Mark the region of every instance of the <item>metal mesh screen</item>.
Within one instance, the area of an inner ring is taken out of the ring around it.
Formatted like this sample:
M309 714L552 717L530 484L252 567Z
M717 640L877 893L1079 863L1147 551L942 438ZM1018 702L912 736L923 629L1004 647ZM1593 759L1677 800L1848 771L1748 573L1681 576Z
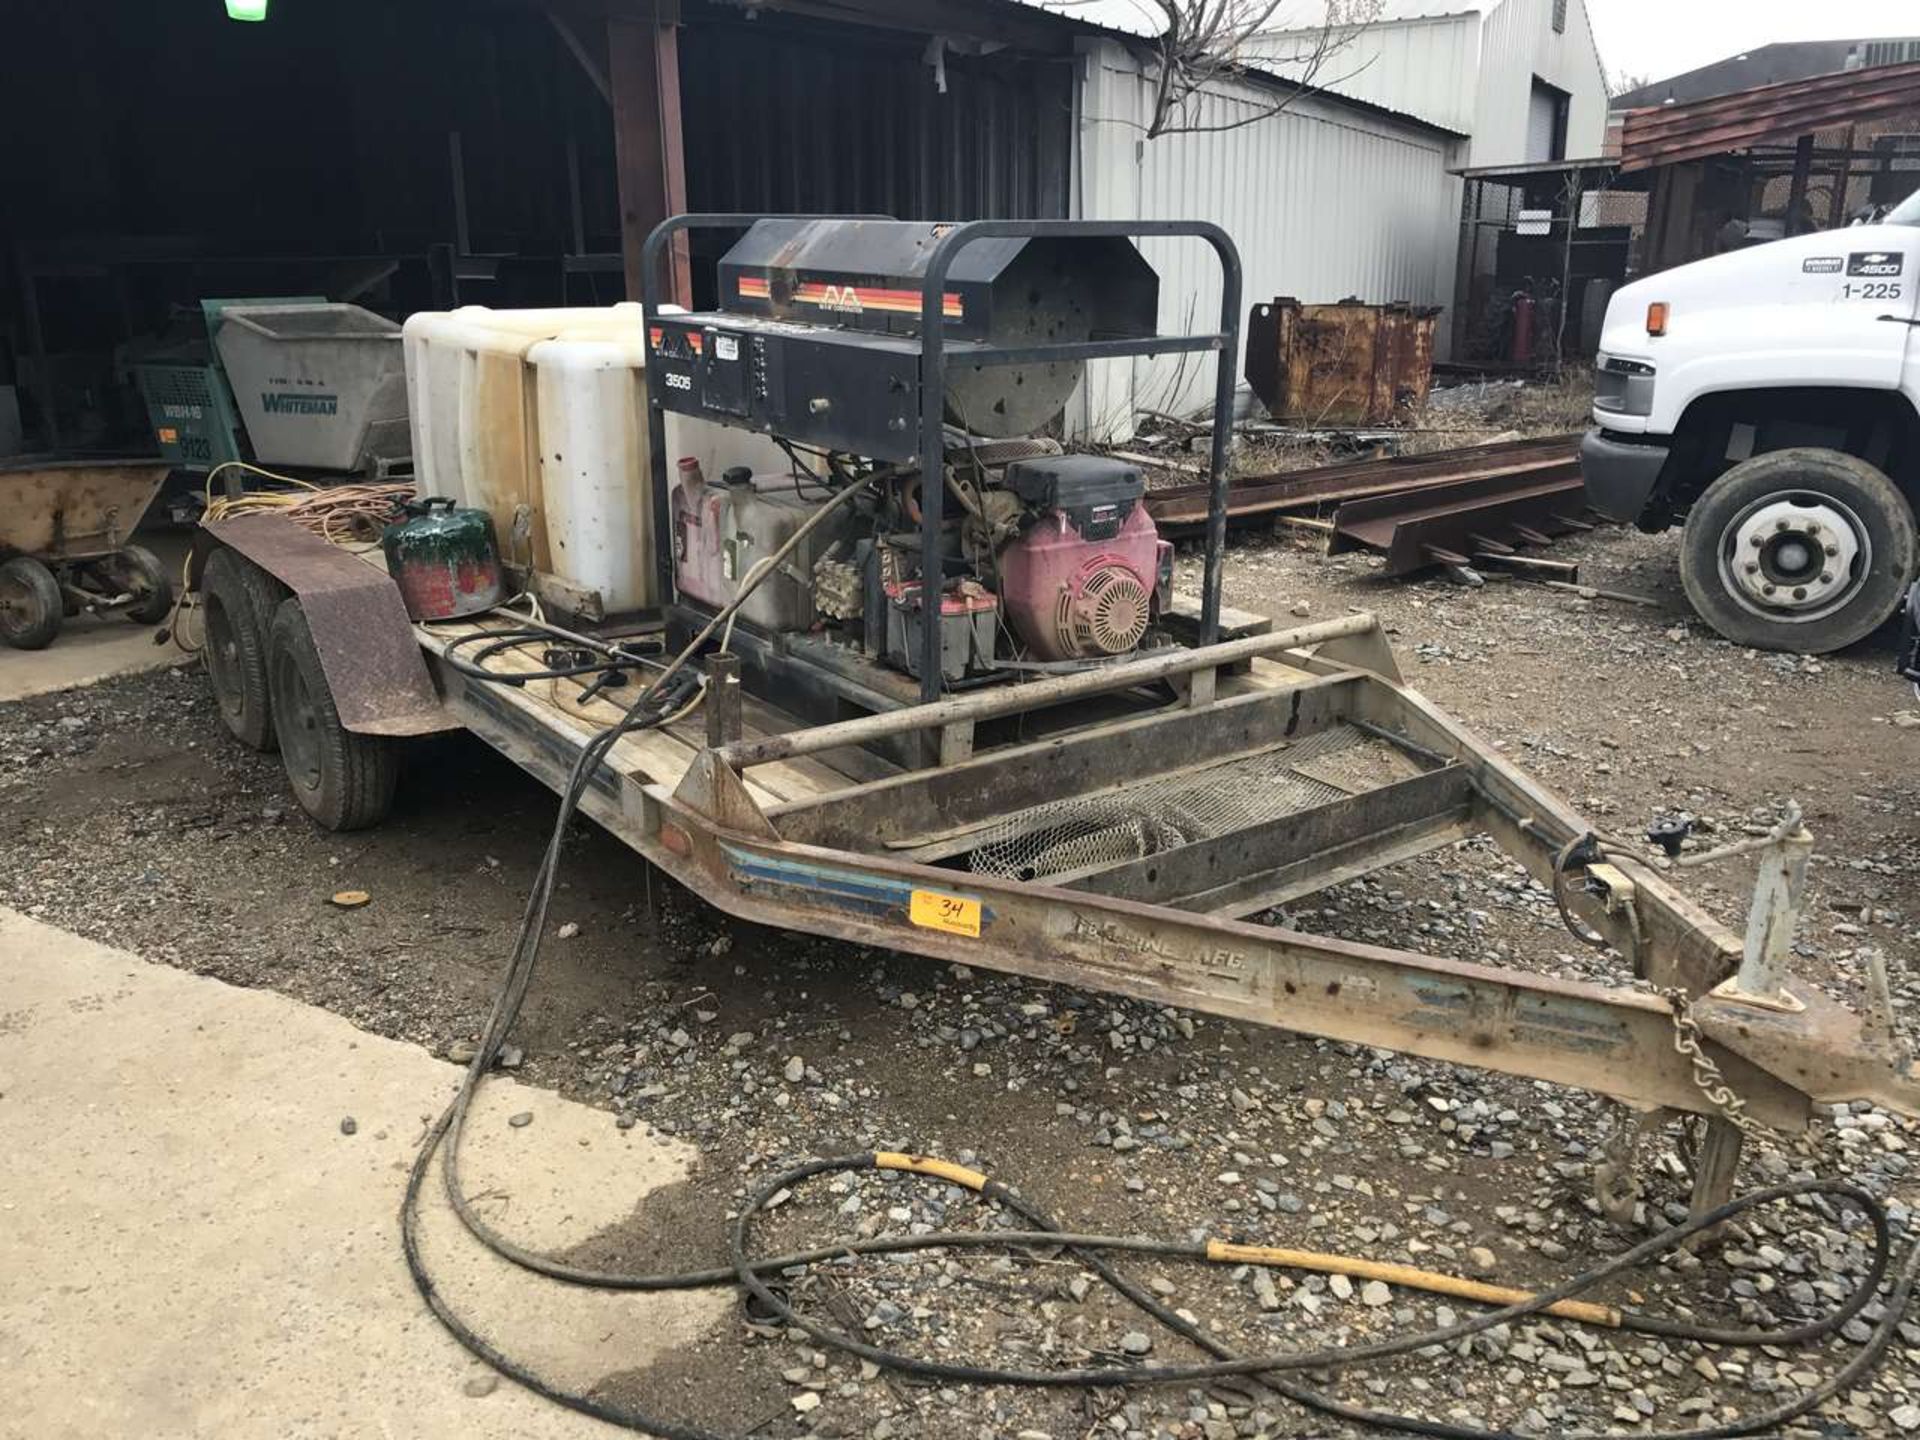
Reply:
M1301 740L1270 750L1068 801L1045 804L1011 814L985 831L967 859L972 871L1025 880L1059 878L1084 870L1125 863L1197 841L1277 819L1412 775L1420 768L1401 751L1351 725L1338 724Z
M142 382L148 398L152 403L209 407L212 399L205 367L176 366L152 364L141 367Z

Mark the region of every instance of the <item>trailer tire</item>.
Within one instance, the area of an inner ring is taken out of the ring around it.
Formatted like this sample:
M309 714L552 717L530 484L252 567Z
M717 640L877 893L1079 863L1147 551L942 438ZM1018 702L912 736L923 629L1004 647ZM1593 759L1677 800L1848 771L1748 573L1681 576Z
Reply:
M1773 651L1820 655L1850 646L1873 632L1894 613L1920 562L1914 509L1883 471L1834 449L1802 448L1765 453L1740 463L1710 485L1688 515L1681 545L1680 568L1684 589L1696 610L1717 632L1738 644Z
M141 625L156 624L166 619L172 610L174 597L173 585L160 560L152 551L137 545L127 545L104 563L117 582L123 582L136 597L125 613L130 620Z
M242 555L222 547L207 559L200 585L205 633L203 658L223 721L235 738L256 751L271 752L276 745L267 667L267 633L278 598L271 593L269 578Z
M65 614L63 592L57 579L46 565L28 556L18 556L0 565L0 639L13 649L34 650L46 648L60 632Z
M284 600L275 611L269 633L269 674L283 762L296 799L317 824L330 831L350 831L374 825L389 813L397 779L397 754L391 738L356 734L342 725L298 598Z

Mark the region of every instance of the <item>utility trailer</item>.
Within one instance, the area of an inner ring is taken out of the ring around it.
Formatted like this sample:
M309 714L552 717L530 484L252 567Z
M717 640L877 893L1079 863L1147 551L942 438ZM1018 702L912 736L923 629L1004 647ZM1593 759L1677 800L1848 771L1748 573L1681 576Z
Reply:
M1756 901L1745 938L1732 934L1674 888L1666 861L1598 835L1584 819L1405 684L1377 621L1357 614L1288 628L1225 608L1220 593L1226 406L1220 408L1204 595L1164 606L1155 643L1089 665L1020 668L1002 681L952 689L928 652L923 696L822 718L798 712L807 687L754 691L741 654L706 650L701 709L618 737L586 778L580 807L640 856L725 913L757 922L1587 1089L1632 1107L1595 1179L1613 1213L1632 1209L1631 1143L1648 1117L1702 1117L1693 1205L1709 1209L1731 1192L1744 1129L1804 1127L1815 1103L1862 1099L1920 1114L1920 1073L1896 1045L1883 976L1865 1021L1787 971L1788 949L1811 841L1793 816L1762 842ZM680 650L672 615L583 632L511 612L413 626L383 569L271 514L203 530L194 563L233 643L208 649L215 687L237 733L280 746L300 800L325 823L343 827L377 820L393 787L395 737L462 727L562 794L589 746L627 713L608 668L646 672L649 652ZM1617 984L1590 983L1327 938L1259 922L1290 901L1482 833L1553 890L1574 934L1621 957ZM946 259L971 237L1067 222L990 222L942 232ZM918 276L935 336L946 275L937 259ZM1103 357L1166 341L1077 341ZM762 634L760 647L796 665L807 650ZM607 658L597 669L555 663L570 647ZM1198 348L1235 354L1230 321ZM1229 266L1225 317L1237 310L1237 266ZM270 705L272 739L256 724Z

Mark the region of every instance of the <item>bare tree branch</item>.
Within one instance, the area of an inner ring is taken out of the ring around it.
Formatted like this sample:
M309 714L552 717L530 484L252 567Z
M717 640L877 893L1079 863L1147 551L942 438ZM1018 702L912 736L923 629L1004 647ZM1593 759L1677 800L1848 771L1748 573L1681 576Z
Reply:
M1143 13L1151 13L1162 28L1151 42L1155 74L1149 118L1144 124L1128 121L1151 139L1167 134L1208 133L1237 129L1285 112L1301 94L1315 88L1331 59L1354 43L1379 14L1383 0L1308 0L1319 13L1312 23L1289 27L1282 12L1288 0L1149 0L1142 0ZM1202 122L1203 98L1212 84L1260 66L1284 65L1287 90L1246 116L1223 122ZM1291 53L1279 54L1269 42L1293 41ZM1358 73L1357 69L1334 79L1334 83ZM1056 0L1065 9L1075 0Z

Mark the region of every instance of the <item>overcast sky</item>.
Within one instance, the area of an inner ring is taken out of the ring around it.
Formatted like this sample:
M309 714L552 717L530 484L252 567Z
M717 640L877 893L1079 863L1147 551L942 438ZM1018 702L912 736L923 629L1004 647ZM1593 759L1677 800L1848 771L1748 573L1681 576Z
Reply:
M1586 0L1608 77L1627 75L1657 80L1776 41L1920 35L1920 6L1913 0L1736 0Z

